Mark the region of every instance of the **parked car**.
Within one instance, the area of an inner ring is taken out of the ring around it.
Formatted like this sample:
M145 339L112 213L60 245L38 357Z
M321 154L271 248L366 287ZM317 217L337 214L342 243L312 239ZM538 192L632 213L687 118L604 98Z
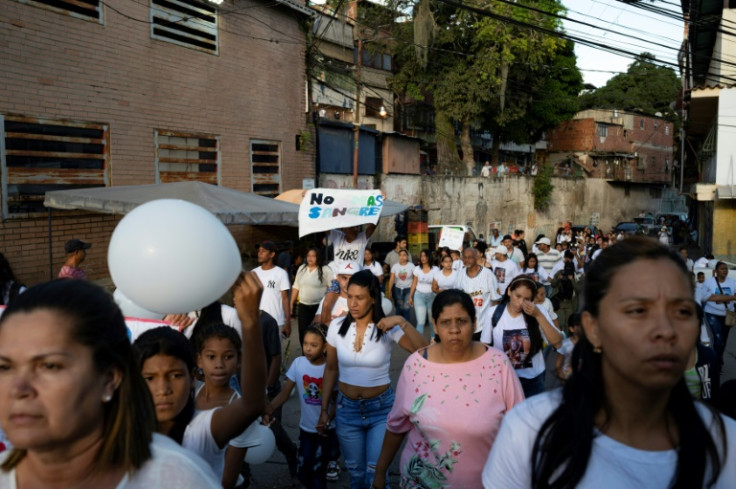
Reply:
M637 235L642 235L646 234L644 230L640 224L634 221L629 222L621 222L616 225L613 232L617 234L623 231L625 234L630 235L636 234Z
M633 220L641 226L645 234L649 236L656 236L661 226L657 224L657 222L654 217L638 217Z

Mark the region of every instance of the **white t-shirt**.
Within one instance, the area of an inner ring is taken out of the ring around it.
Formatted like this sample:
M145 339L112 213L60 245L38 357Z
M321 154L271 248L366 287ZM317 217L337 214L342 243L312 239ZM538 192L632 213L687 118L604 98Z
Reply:
M218 489L222 487L221 480L217 479L210 466L196 454L182 447L171 439L155 432L150 446L152 457L138 470L131 475L126 473L117 485L115 489L148 489L152 488L171 489ZM0 488L7 489L17 489L16 472L14 468L8 472L0 471ZM0 454L0 463L3 463L10 453L9 449Z
M454 288L457 280L458 273L455 269L451 271L450 275L446 276L443 274L442 269L436 269L434 273L433 279L437 282L437 286L442 290L446 290Z
M516 406L504 416L501 427L482 473L482 481L484 489L527 489L532 487L532 454L533 446L540 428L561 401L561 389L535 395ZM576 489L664 489L669 488L677 465L677 450L650 451L633 448L600 433L593 439L590 457L585 474L577 485ZM723 460L721 474L712 489L732 489L736 480L736 421L721 415L724 424L728 447L727 458ZM711 412L700 403L696 403L698 412L716 441L716 446L720 446L719 435L714 425Z
M413 271L416 266L408 261L404 266L399 263L394 264L391 268L391 273L394 274L394 286L400 289L407 289L411 287L413 279Z
M417 278L417 286L415 291L420 293L427 294L432 293L432 281L435 275L439 268L432 266L429 272L424 272L422 267L418 266L413 269L413 276Z
M277 266L265 271L260 266L253 270L259 278L263 286L263 291L260 303L260 309L270 314L276 320L279 327L283 326L286 322L286 312L283 308L282 296L281 291L289 291L290 285L289 278L287 272L283 269Z
M492 329L492 317L497 306L493 306L488 310L487 321L483 323L483 327L481 335L481 341L503 351L509 359L512 366L520 378L532 379L545 371L545 363L543 353L541 349L532 358L527 357L531 347L529 332L522 314L515 318L511 317L507 308L502 314L496 327ZM538 309L544 314L550 324L555 328L552 320L545 309L537 305ZM543 340L549 344L543 330L540 325L540 330Z
M304 356L295 358L285 375L290 380L296 384L300 405L301 412L300 417L300 429L312 433L317 433L316 427L321 413L321 407L323 392L323 378L325 367L325 362L321 365L314 365Z
M456 271L461 270L464 268L464 264L462 260L460 259L456 259L458 260L454 260L452 265L452 269Z
M196 412L190 423L186 427L182 441L183 447L194 452L205 460L212 468L217 477L221 480L224 470L226 445L219 448L211 432L212 417L217 408ZM239 436L230 441L233 446L242 447L252 447L262 443L254 422Z
M694 268L708 268L709 266L709 261L708 259L704 257L700 257L694 262L693 267Z
M343 317L347 314L348 310L348 305L346 297L338 296L338 297L332 308L331 317L333 320L339 317ZM320 302L316 314L317 316L321 315L323 307L324 297Z
M242 325L238 316L237 311L234 307L229 306L225 304L221 304L221 314L223 323L234 328L242 340ZM181 332L189 339L191 339L192 334L200 315L200 311L189 312L187 315L195 321Z
M333 244L334 258L339 270L342 264L346 262L357 264L356 270L361 270L363 266L365 249L368 243L368 238L365 232L360 232L352 242L348 243L343 232L339 230L331 230L328 236L329 241Z
M726 307L724 303L717 303L704 300L713 295L733 295L736 291L736 280L726 276L725 282L719 283L715 277L711 277L706 279L702 286L701 293L701 297L704 302L704 312L707 313L722 316L726 316ZM728 307L730 310L734 310L734 303L730 302Z
M520 274L520 270L517 264L512 260L507 258L505 261L493 260L491 264L498 286L498 291L499 295L503 295L508 285L516 276Z
M481 330L486 321L487 311L491 302L500 300L501 296L497 292L498 287L495 276L490 269L482 267L480 271L474 278L469 277L466 270L459 271L454 288L462 290L469 294L473 301L476 311L476 333Z
M297 272L293 286L293 289L299 291L299 302L306 305L315 305L324 297L327 289L330 285L333 278L333 274L331 268L327 266L322 266L322 281L319 280L319 269L317 266L311 271L307 265L302 265Z
M554 307L551 301L548 297L545 297L545 301L541 304L537 304L537 306L543 309L552 320L554 320L558 319L558 315L554 312Z
M375 337L375 325L371 323L366 329L360 351L355 351L354 345L357 335L355 322L353 322L344 336L340 336L338 332L344 320L343 318L337 318L330 323L327 335L327 343L337 349L337 355L339 374L339 381L352 385L364 387L374 387L390 384L389 370L391 354L394 344L399 342L405 333L397 326L384 333L378 341Z
M381 264L377 261L373 261L370 265L366 266L364 265L363 269L366 270L370 270L373 275L377 277L382 277L384 274L383 268Z
M538 266L536 271L531 268L525 268L522 273L531 276L536 282L545 283L550 283L550 278L548 273L542 266Z

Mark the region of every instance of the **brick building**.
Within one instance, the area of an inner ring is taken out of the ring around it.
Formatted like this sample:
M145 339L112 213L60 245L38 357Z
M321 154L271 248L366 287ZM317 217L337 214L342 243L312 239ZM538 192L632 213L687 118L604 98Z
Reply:
M72 236L94 243L84 266L92 280L107 277L106 248L119 216L54 210L50 220L42 203L45 191L77 187L150 184L193 179L270 196L302 185L302 179L315 177L306 113L305 74L306 35L300 26L312 12L296 0L232 0L218 6L203 0L162 0L116 2L60 0L6 0L0 11L0 60L0 153L2 212L0 247L22 282L31 284L48 278L50 267L54 275L63 261L63 243ZM231 228L242 249L252 229ZM49 226L54 236L49 257Z
M578 112L572 120L564 122L547 134L549 162L557 166L567 167L571 165L570 171L575 172L575 166L581 166L588 177L619 181L665 184L671 181L673 162L673 124L661 118L610 109L593 109Z

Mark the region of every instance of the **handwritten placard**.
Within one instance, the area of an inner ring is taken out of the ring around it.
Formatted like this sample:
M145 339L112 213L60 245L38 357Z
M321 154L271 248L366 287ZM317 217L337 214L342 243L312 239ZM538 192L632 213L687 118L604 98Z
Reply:
M365 224L377 224L385 200L380 190L353 190L318 188L307 191L301 203L299 213L299 237L318 232Z
M456 228L447 226L443 226L441 230L439 245L440 248L445 247L455 250L462 251L464 234L462 228Z

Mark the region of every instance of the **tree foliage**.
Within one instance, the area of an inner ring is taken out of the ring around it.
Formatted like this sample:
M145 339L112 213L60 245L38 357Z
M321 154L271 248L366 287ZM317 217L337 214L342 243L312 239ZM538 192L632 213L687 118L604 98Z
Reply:
M654 64L655 57L648 53L641 53L628 68L626 73L619 74L611 78L606 85L580 97L580 104L582 109L591 108L613 108L640 112L649 115L654 115L658 112L666 117L674 116L675 112L670 105L677 99L681 86L681 82L673 69Z
M398 70L390 81L391 88L407 102L424 100L434 105L440 170L448 169L454 173L463 172L455 142L456 133L445 134L451 126L446 123L450 120L462 135L463 159L469 169L474 160L469 135L471 127L489 129L494 136L494 141L533 142L543 132L575 113L577 109L577 95L582 88L582 78L576 66L572 45L557 37L543 34L536 30L435 0L421 0L414 8L414 22L398 23L394 31L394 57ZM529 6L546 12L559 13L564 10L559 0L519 0L514 3L492 2L488 0L470 0L463 4L507 19L552 30L560 30L559 19L522 7ZM409 7L396 0L395 9L404 11Z

